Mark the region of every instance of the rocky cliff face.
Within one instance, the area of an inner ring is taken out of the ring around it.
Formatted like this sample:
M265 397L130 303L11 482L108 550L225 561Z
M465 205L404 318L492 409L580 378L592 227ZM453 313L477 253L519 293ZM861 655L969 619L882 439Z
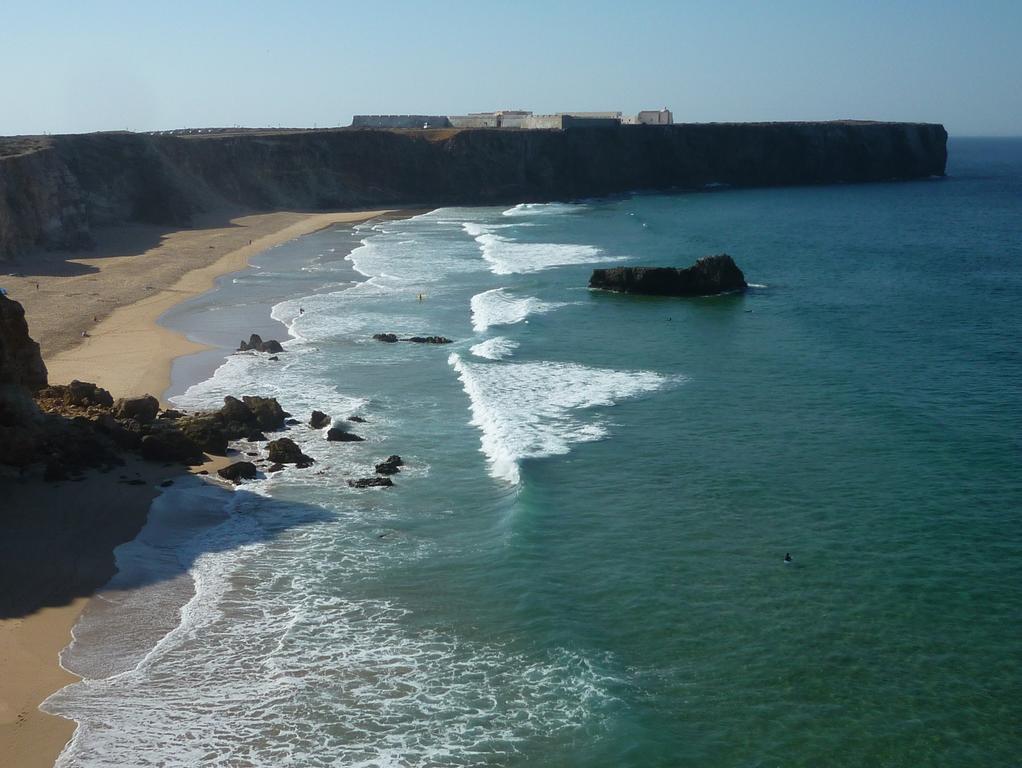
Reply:
M32 396L47 384L47 371L40 355L39 346L29 335L23 309L19 303L0 295L0 464L13 464L28 463L34 457L39 415Z
M0 294L0 386L15 386L26 390L29 394L33 394L47 385L47 371L40 354L39 345L29 335L28 327L21 304Z
M226 208L254 210L293 209L329 209L391 205L481 204L580 198L640 190L692 189L715 183L739 186L791 185L921 178L945 173L947 133L939 124L833 123L714 124L571 129L564 131L439 130L341 130L198 136L115 134L69 135L36 140L32 150L5 155L0 142L0 259L36 246L63 248L88 244L92 226L132 221L174 226L185 225L196 212Z

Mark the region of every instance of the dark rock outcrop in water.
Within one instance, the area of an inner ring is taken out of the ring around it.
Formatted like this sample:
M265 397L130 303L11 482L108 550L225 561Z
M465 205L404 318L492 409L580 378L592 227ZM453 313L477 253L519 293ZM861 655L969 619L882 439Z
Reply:
M95 227L132 222L178 227L189 224L195 214L227 209L270 210L324 210L408 204L426 205L485 204L578 199L637 190L701 189L707 185L764 186L880 181L944 175L947 133L941 125L838 121L814 123L691 124L509 131L483 129L262 131L187 136L120 133L0 138L0 260L38 246L53 248L88 247Z
M693 266L686 268L654 267L619 267L594 270L589 282L589 287L619 292L671 296L703 296L743 290L748 287L742 271L728 254L702 257Z
M267 443L267 454L268 458L272 463L287 464L295 464L301 466L307 466L312 464L313 460L302 452L298 445L289 438L281 438Z
M451 344L452 340L442 336L414 336L403 339L392 333L379 333L373 335L373 339L379 341L387 343L395 343L399 341L404 341L422 344Z
M383 487L389 487L394 485L393 481L388 477L370 477L347 481L348 486L354 488Z
M280 343L273 339L264 341L258 334L252 334L247 342L242 340L239 345L238 351L253 351L277 354L285 351Z
M378 474L389 475L395 474L399 472L404 463L402 459L399 455L391 455L384 461L375 465L375 470Z
M332 420L330 416L318 410L313 410L309 422L310 427L317 429L321 429L330 425Z
M326 440L334 442L360 442L365 439L340 427L333 427L327 431Z

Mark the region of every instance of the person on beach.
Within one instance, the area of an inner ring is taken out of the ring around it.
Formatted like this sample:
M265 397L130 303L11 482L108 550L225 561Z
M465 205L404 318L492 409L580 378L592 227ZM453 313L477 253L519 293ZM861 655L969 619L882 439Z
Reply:
M303 315L304 313L304 308L300 307L299 309L300 315Z

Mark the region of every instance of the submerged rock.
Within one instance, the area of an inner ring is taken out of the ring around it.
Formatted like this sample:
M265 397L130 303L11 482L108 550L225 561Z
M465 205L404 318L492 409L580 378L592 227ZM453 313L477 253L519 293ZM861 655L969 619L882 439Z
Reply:
M389 487L394 485L393 481L388 477L372 477L368 478L362 478L355 480L347 480L348 487L356 488L379 487Z
M432 344L448 344L453 343L452 340L442 336L427 336L425 337L415 336L407 339L407 341L415 343Z
M653 295L678 296L702 296L742 290L748 287L742 272L728 254L720 254L699 259L693 266L683 269L664 267L619 267L603 269L594 269L588 287L620 292Z
M397 335L392 333L377 333L379 334L374 334L372 338L379 341L387 343L396 343L398 339Z

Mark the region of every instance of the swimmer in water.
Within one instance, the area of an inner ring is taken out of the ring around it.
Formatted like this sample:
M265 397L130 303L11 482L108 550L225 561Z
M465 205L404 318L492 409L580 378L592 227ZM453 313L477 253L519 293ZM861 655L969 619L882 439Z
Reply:
M786 553L784 557L784 562L787 563L792 563L793 559L790 553Z

